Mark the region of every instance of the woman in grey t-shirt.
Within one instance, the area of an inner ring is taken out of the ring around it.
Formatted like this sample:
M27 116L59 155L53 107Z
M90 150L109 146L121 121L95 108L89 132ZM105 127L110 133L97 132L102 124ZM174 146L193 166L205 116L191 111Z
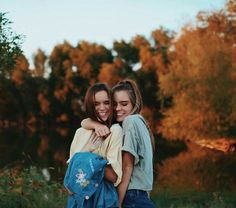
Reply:
M149 196L150 191L152 190L153 180L153 161L154 139L146 122L143 117L139 114L142 108L142 99L141 94L135 82L131 80L125 80L120 82L112 88L116 121L122 124L124 136L122 151L122 164L123 174L121 183L119 185L118 190L120 203L120 207L124 207L151 208L155 207Z

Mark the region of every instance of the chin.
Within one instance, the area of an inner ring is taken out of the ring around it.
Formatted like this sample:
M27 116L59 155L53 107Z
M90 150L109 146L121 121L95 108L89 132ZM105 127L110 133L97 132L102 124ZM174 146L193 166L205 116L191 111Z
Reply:
M121 122L125 119L121 118L117 118L117 120L116 118L117 122Z
M108 116L107 118L101 118L103 122L106 122L108 120Z

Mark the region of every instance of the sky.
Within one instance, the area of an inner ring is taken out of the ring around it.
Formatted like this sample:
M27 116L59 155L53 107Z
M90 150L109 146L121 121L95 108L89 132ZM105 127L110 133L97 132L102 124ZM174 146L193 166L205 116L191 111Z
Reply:
M178 33L183 26L188 23L194 23L196 15L200 11L212 11L222 9L226 0L0 0L0 12L7 12L6 17L12 21L11 27L14 32L24 35L22 49L29 62L31 62L33 55L39 48L49 55L55 46L62 43L66 40L75 47L80 41L84 40L93 43L101 44L110 49L114 41L124 40L128 42L137 35L142 35L149 39L152 31L161 27L174 31Z

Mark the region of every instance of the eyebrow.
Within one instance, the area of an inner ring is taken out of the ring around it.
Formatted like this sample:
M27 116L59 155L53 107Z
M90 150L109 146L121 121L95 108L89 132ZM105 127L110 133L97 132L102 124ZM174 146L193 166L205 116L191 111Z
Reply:
M121 101L118 103L128 103L130 101L126 100L128 101L124 100L126 101Z

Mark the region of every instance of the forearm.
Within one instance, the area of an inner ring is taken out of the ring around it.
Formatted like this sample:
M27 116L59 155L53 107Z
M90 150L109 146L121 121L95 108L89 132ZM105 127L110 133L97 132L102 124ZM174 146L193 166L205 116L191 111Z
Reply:
M96 121L91 120L93 119L87 118L85 119L83 119L81 123L81 126L86 129L90 130L94 130L97 124L98 126L100 123Z
M110 133L110 129L104 124L100 123L97 121L95 121L89 118L87 118L83 120L82 119L81 126L84 128L88 130L94 130L97 136L104 137L108 136Z
M126 191L127 191L130 180L133 170L133 166L128 166L123 169L123 173L122 180L118 187L118 194L120 206L121 208L125 195Z
M110 165L108 165L105 169L105 179L113 183L115 183L117 180L117 175Z

